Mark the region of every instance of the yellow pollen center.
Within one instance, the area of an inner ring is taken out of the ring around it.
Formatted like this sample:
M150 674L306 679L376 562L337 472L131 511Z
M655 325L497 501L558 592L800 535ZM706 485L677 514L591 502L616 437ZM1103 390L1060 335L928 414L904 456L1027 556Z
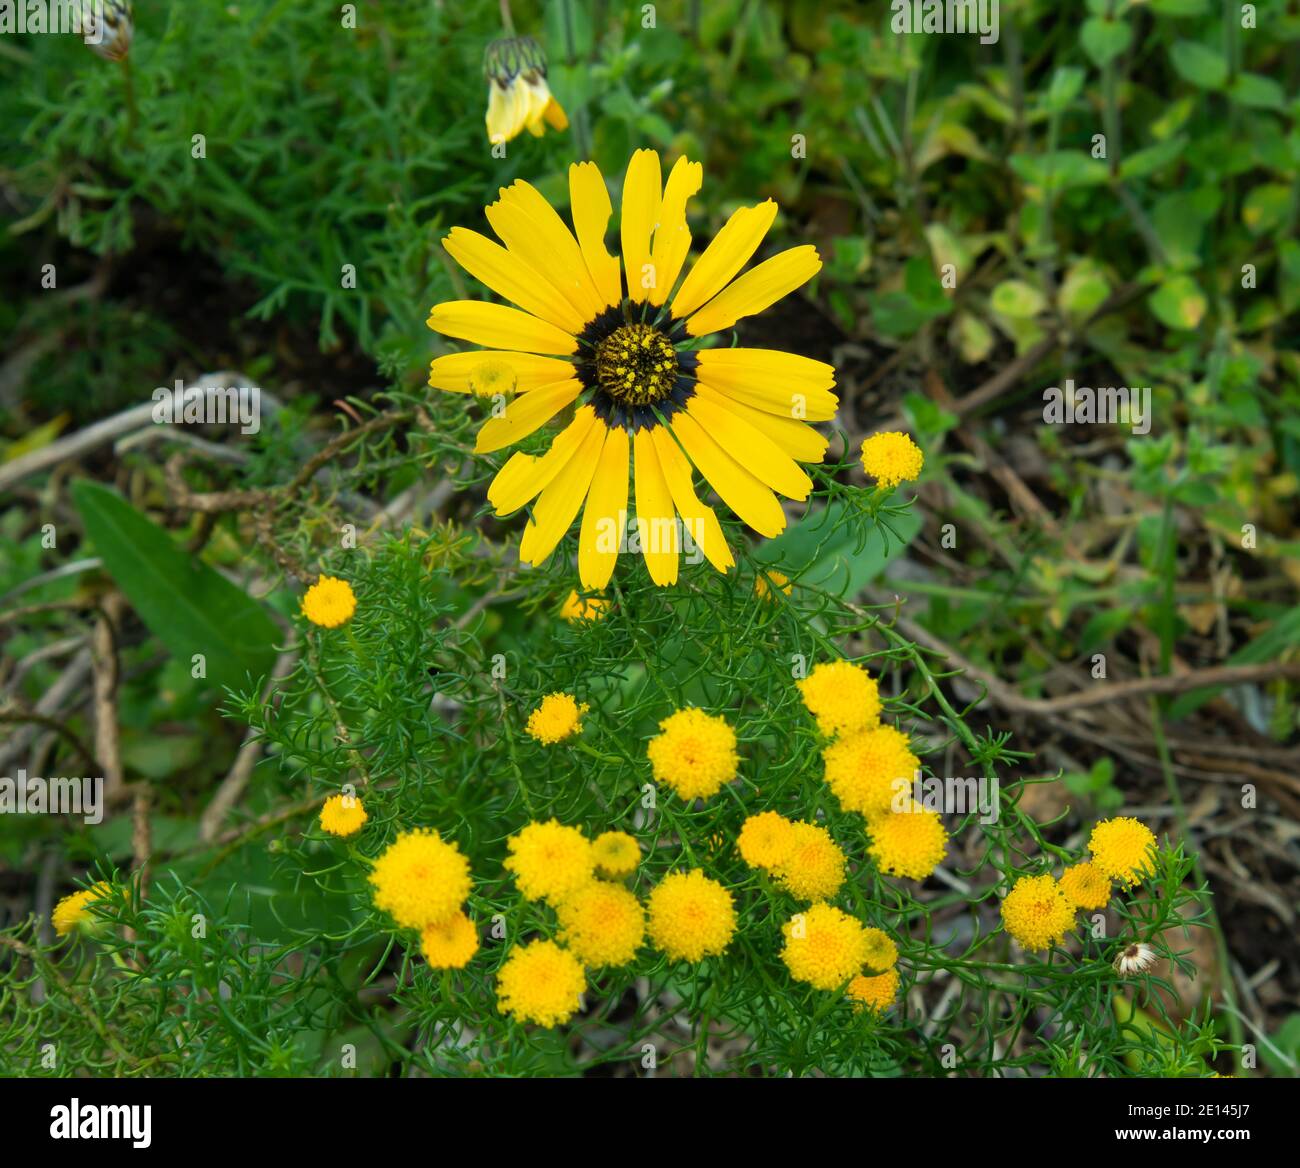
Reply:
M666 398L673 389L678 369L675 349L665 335L650 325L635 323L621 326L597 345L595 357L597 379L602 389L618 402L630 405L649 405Z

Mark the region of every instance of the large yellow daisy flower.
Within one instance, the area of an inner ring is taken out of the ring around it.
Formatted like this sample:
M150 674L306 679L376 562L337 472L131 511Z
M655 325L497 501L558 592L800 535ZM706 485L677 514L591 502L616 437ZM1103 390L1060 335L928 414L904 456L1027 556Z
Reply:
M472 393L478 368L489 362L509 364L517 396L480 428L475 450L485 454L516 443L576 403L576 413L541 457L516 451L496 476L487 495L499 516L533 504L520 547L520 561L537 566L549 557L582 509L578 573L586 590L606 587L621 550L640 550L657 585L677 580L679 552L695 547L721 572L735 564L715 513L696 493L694 467L735 515L764 537L776 536L787 522L776 494L803 501L812 487L799 462L820 462L828 441L806 423L831 419L837 407L832 366L802 356L761 348L694 348L699 339L763 310L813 277L822 265L814 246L791 247L736 276L758 249L777 211L771 200L735 212L679 283L691 244L685 206L702 184L701 164L679 159L664 183L657 153L640 149L632 157L624 180L620 232L622 263L604 245L613 206L599 169L590 161L569 167L569 188L576 237L538 191L522 179L503 189L485 213L502 245L465 228L453 228L443 246L468 272L519 307L465 300L435 305L427 323L440 333L489 348L439 357L431 365L429 385L454 392ZM635 525L629 528L629 464L634 464Z

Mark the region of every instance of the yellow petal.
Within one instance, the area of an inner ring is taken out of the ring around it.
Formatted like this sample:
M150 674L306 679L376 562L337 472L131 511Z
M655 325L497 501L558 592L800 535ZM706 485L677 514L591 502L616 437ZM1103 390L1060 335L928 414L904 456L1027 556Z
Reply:
M543 489L522 537L519 554L522 563L537 566L547 559L572 523L587 493L602 448L609 429L598 419L589 429L578 451L560 467L548 485Z
M584 511L579 544L579 576L584 589L599 590L606 587L612 575L626 530L628 492L629 446L627 431L620 427L609 431L594 472Z
M667 428L663 426L655 426L649 431L659 460L659 464L677 510L692 541L718 570L725 573L735 565L715 512L699 500L693 486L691 463Z
M518 351L484 350L471 350L441 356L432 360L428 384L433 388L456 393L473 393L469 378L479 366L490 361L499 361L509 366L515 377L515 392L523 393L573 376L573 366L570 362Z
M799 462L819 463L823 459L829 440L810 426L787 417L780 417L731 399L703 382L696 382L696 397L714 403L758 431L786 455Z
M465 228L455 227L442 242L444 248L463 268L493 291L516 304L522 309L574 335L582 331L585 322L574 308L528 264L485 236Z
M686 218L686 205L689 198L698 192L702 184L702 166L697 162L688 162L683 156L675 163L665 187L659 218L659 225L655 231L651 261L655 272L656 284L649 294L649 302L655 306L662 305L675 285L690 247L691 237Z
M761 410L788 418L824 421L833 417L838 406L838 398L828 390L835 385L835 371L832 365L782 351L757 348L719 348L698 351L698 378L729 397Z
M680 411L672 416L670 425L686 452L717 494L743 522L765 537L773 537L785 528L786 522L781 506L771 490L727 453L687 411Z
M551 97L548 85L544 77L539 77L534 80L525 82L525 92L528 102L525 120L528 128L540 137L543 130L542 122Z
M544 116L547 123L557 131L562 131L568 128L569 122L566 113L556 98L552 95L546 108Z
M629 162L624 181L620 222L620 238L629 299L635 302L645 301L650 290L645 284L654 278L650 253L651 233L659 219L662 198L660 161L657 152L641 148L635 152Z
M812 488L811 481L802 469L770 439L731 409L715 394L711 394L706 387L702 393L697 391L688 404L686 410L731 458L764 484L793 499L805 500Z
M656 585L663 586L674 584L678 577L679 531L671 493L656 452L653 433L663 427L637 429L634 439L634 461L636 520L641 551L650 575Z
M516 180L511 186L501 189L498 201L485 208L486 216L493 229L511 252L519 256L535 271L545 277L575 309L585 322L591 320L604 306L585 264L579 245L563 221L541 194L524 180Z
M587 405L578 410L573 421L556 437L548 451L540 457L517 452L507 461L488 488L487 497L498 516L509 515L530 501L550 483L558 472L577 452L597 421L594 410Z
M486 125L489 141L495 144L508 140L510 127L509 112L510 100L506 89L490 80L486 117Z
M552 418L562 409L577 398L583 387L576 379L571 378L549 386L537 389L519 397L509 404L501 415L489 418L479 431L474 449L476 453L490 453L512 444L532 433Z
M804 284L821 269L821 262L815 247L803 245L779 253L743 274L688 319L686 326L688 334L698 336L728 328L742 317L759 313L790 292Z
M610 306L619 304L622 294L619 259L608 253L604 240L612 210L612 203L602 175L595 163L572 164L569 169L569 183L572 214L579 243L589 271L605 304Z
M512 307L477 301L449 301L434 306L427 322L429 327L443 334L493 348L516 349L532 353L565 355L577 350L576 338L550 324Z
M777 205L770 199L753 207L741 208L734 212L692 267L672 303L672 315L679 319L689 315L719 292L748 261L761 243L777 213Z

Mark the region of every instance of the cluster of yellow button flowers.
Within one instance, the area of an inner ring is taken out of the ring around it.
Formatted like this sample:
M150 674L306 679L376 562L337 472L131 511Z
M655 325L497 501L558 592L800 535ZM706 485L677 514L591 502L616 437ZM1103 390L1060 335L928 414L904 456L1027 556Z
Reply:
M1077 911L1102 909L1110 902L1113 881L1130 888L1154 873L1153 855L1158 843L1150 829L1132 817L1120 817L1095 823L1089 841L1090 858L1066 868L1058 879L1048 873L1019 877L1000 905L1004 928L1025 950L1042 951L1063 940L1075 928Z
M924 881L944 859L948 835L937 812L920 806L912 797L912 784L920 765L905 734L881 721L882 706L876 680L860 665L842 660L816 664L806 677L797 683L805 706L813 716L822 734L833 739L823 751L824 779L844 810L864 815L869 839L868 850L882 873Z
M867 927L839 909L825 903L839 892L845 879L846 857L825 828L812 823L792 821L770 809L746 818L735 844L744 862L767 873L797 900L814 903L806 912L798 914L782 928L785 941L781 956L794 978L824 990L835 990L849 982L847 994L858 1003L881 1013L893 1000L898 989L897 949L893 941L879 929Z
M454 841L445 841L435 829L418 828L400 833L375 862L368 878L374 889L373 898L376 907L388 913L398 926L420 932L422 953L432 967L448 969L463 968L478 949L478 931L462 907L471 890L470 864Z
M737 926L732 894L698 869L670 873L652 889L644 905L621 881L636 870L641 850L632 835L610 830L590 841L582 829L552 820L529 824L508 839L507 868L524 898L547 903L555 912L556 936L514 946L497 975L498 1009L520 1021L551 1027L567 1022L580 1007L586 984L586 970L623 966L633 961L646 939L672 959L694 961L723 954Z

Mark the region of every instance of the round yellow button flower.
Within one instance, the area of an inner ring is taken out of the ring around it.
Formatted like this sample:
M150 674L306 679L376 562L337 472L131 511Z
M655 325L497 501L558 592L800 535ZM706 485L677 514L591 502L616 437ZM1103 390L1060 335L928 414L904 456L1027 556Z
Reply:
M889 813L901 788L905 800L910 797L915 777L920 765L917 756L911 751L908 736L892 726L883 725L845 735L823 750L825 780L843 808L870 817Z
M437 832L425 827L400 834L376 861L368 879L374 887L374 904L387 912L400 927L418 929L446 920L457 911L470 892L471 881L468 861L455 843L444 841Z
M898 962L898 950L894 940L881 930L868 926L864 931L867 945L867 954L863 964L866 968L874 973L879 973L892 969Z
M1098 822L1093 829L1088 844L1095 865L1111 878L1130 886L1140 883L1143 878L1154 874L1155 868L1150 853L1156 849L1157 841L1150 829L1132 817L1119 817Z
M581 1008L581 996L587 987L583 967L575 956L552 941L536 940L512 949L497 975L498 1010L504 1014L513 1014L519 1022L533 1022L548 1028L565 1023Z
M421 950L430 967L442 969L459 969L465 967L478 949L479 945L477 930L474 924L463 911L459 910L445 920L425 927L421 934Z
M875 478L881 487L894 487L904 481L915 481L920 475L923 465L923 454L909 435L899 432L886 432L873 435L864 441L861 452L863 468L867 474Z
M1045 875L1020 877L1001 904L1001 916L1006 931L1026 950L1044 950L1063 939L1075 926L1075 910L1058 883L1051 875Z
M611 878L621 878L629 875L636 870L641 858L640 848L635 838L629 834L621 831L608 831L597 836L592 845L597 870L600 875Z
M726 888L697 869L669 874L652 891L648 899L649 934L652 942L672 959L696 962L707 956L718 956L724 952L734 934L736 921L733 898Z
M529 900L541 899L556 903L594 879L596 859L591 843L579 828L560 824L556 819L541 823L533 822L511 837L507 844L510 854L503 865L514 874L519 891Z
M815 824L796 822L790 826L791 850L785 859L775 870L776 879L799 900L818 901L834 896L838 892L844 881L846 859L844 854L825 829Z
M946 852L948 835L937 813L910 801L908 811L890 813L870 820L868 828L871 838L867 849L882 871L888 874L918 880L926 879L942 861Z
M771 569L764 569L759 571L755 579L754 591L758 599L773 602L775 598L775 592L779 591L787 596L791 596L793 586L788 577L782 573Z
M622 886L602 881L593 881L571 894L559 903L556 910L561 929L559 939L589 968L621 966L633 960L645 937L645 919L643 909L634 894Z
M349 836L360 830L368 818L361 801L357 796L349 794L338 794L327 799L321 808L320 819L321 828L328 833L341 837Z
M529 715L525 731L532 737L543 744L552 745L580 733L582 717L590 707L585 703L579 705L573 695L565 693L552 693L544 697L540 705Z
M609 600L601 597L580 598L577 590L572 590L561 606L559 617L570 623L594 622L605 618L610 604Z
M345 580L321 574L316 583L308 589L301 602L301 611L308 620L321 627L330 628L339 627L351 618L356 608L356 599L351 587Z
M797 682L805 706L814 717L822 733L829 736L865 729L877 723L881 708L877 683L864 668L847 660L816 664L806 678Z
M75 928L90 929L101 923L89 910L90 904L108 898L112 892L112 887L107 881L99 881L89 888L67 895L58 901L51 913L51 921L56 932L59 936L66 935Z
M893 1005L898 993L900 978L897 969L890 969L878 975L860 975L854 978L847 987L846 994L854 1003L855 1013L865 1009L877 1014L883 1014Z
M1109 902L1112 890L1110 878L1094 864L1086 861L1065 869L1060 879L1060 886L1066 897L1075 907L1086 910L1103 909Z
M833 990L843 985L861 971L869 951L865 929L860 922L837 908L823 903L814 905L805 912L797 914L781 928L786 941L780 955L795 979L822 990Z
M792 821L771 810L747 817L737 838L737 848L745 862L751 866L767 870L777 869L787 860L793 851L795 842Z
M661 733L649 741L647 752L656 781L670 787L684 800L711 797L735 777L739 761L734 730L723 718L710 715L695 707L687 707L674 713L660 722Z

